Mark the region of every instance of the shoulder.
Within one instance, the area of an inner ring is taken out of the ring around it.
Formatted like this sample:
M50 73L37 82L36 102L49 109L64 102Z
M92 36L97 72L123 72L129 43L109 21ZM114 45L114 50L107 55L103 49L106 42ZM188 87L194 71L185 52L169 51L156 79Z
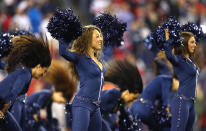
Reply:
M172 75L159 75L158 77L161 79L171 79L172 77Z
M43 90L32 93L29 97L28 95L27 102L27 103L33 100L33 99L37 99L38 97L43 96L43 97L46 96L50 96L52 94L52 90L48 89L43 89Z
M156 80L163 81L171 80L172 79L172 75L160 75L156 77Z
M16 75L19 77L21 77L21 79L28 80L30 80L32 77L32 73L31 69L27 68L22 69L24 68L20 69L19 69L15 71Z

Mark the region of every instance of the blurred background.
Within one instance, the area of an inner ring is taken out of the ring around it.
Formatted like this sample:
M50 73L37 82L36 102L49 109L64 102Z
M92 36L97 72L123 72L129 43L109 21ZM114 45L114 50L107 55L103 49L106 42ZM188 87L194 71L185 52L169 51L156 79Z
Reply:
M144 41L148 34L164 22L170 16L175 16L182 25L189 21L201 25L206 25L206 0L0 0L0 32L8 32L17 29L28 30L36 34L42 33L48 38L53 59L61 60L66 67L66 62L58 55L58 42L50 36L46 29L48 21L53 14L56 8L72 8L75 14L79 16L84 25L91 24L94 17L98 15L101 12L107 11L115 15L122 21L127 23L127 31L124 35L124 43L121 47L115 48L109 48L104 50L105 61L108 61L113 58L118 59L123 59L125 58L136 64L141 74L145 86L149 81L155 77L155 73L154 54L144 46ZM196 102L196 114L195 131L206 131L206 58L206 47L205 38L197 44L197 50L198 54L196 54L198 64L201 69L201 71L198 84L197 93L198 100ZM31 86L27 94L29 95L34 92L42 89L46 87L46 83L42 80L32 80ZM1 80L6 76L5 72L1 70ZM62 130L66 127L63 121L61 125ZM56 115L56 117L62 117L57 115Z

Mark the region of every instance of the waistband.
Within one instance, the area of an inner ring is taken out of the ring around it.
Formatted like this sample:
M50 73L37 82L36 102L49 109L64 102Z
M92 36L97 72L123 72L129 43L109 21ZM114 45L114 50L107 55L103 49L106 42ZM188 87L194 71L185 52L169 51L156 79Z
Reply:
M196 102L196 98L192 97L187 97L183 95L176 94L175 96L178 98L180 98L180 100L190 100L194 102L195 100Z
M92 98L90 98L82 96L75 96L74 100L81 101L88 103L91 103L97 105L95 106L99 106L100 105L100 101L97 100L97 101L92 100Z
M18 96L16 99L16 101L20 101L24 103L25 103L26 99L26 96L24 95L22 96Z

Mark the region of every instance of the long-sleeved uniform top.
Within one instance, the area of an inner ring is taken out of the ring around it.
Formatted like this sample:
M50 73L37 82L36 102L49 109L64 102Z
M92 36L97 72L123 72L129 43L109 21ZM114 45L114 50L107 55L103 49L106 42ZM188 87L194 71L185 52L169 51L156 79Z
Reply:
M118 105L120 101L121 93L119 89L107 89L109 90L104 90L102 93L100 106L102 113L112 113L115 107L116 106Z
M197 80L200 70L198 66L197 66L191 56L190 58L192 61L183 56L173 55L172 52L172 48L170 43L169 42L164 45L164 49L166 54L167 59L171 62L174 68L174 70L178 78L179 82L179 88L177 93L179 94L177 95L182 95L188 98L190 98L194 99L196 96L196 90Z
M163 105L166 106L168 105L169 93L171 90L172 80L172 76L168 75L160 75L155 78L146 86L141 94L138 99L141 99L142 98L147 101L150 102L154 103L155 100L159 99L161 100Z
M52 90L48 89L44 89L38 92L36 92L32 94L28 97L27 97L26 101L26 105L33 106L34 104L38 105L39 108L43 108L48 102L49 101L50 101L52 94Z
M74 63L80 80L80 89L76 96L74 97L78 97L78 96L82 97L87 98L93 102L97 102L96 101L100 102L101 89L102 89L104 81L104 77L106 70L102 62L101 60L101 62L103 67L103 71L100 70L99 66L95 62L89 55L87 56L81 55L74 52L68 51L65 43L60 41L59 46L59 54L65 58L65 59Z
M9 74L5 79L0 82L0 97L7 103L9 102L14 103L14 102L17 97L18 96L24 94L28 91L32 76L31 70L27 68L24 69L20 68L22 69L17 69L17 70Z
M52 90L48 89L43 89L43 90L36 92L27 97L25 104L24 114L22 116L23 121L22 121L21 125L23 129L24 130L28 130L35 131L40 129L41 128L45 130L55 130L53 131L59 130L58 124L54 124L54 120L51 115L51 107L52 99L51 101L52 94ZM47 120L41 120L35 121L33 115L36 114L37 114L41 111L39 110L45 107L47 107ZM47 126L48 125L50 126Z

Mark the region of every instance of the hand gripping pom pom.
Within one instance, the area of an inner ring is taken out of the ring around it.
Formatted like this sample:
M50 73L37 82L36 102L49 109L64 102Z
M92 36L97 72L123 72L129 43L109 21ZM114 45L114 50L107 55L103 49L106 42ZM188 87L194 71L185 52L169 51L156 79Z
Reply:
M0 59L3 57L7 56L13 47L11 39L15 36L24 35L32 35L30 32L22 30L17 30L19 31L16 31L8 33L0 33Z
M79 18L74 15L72 10L70 9L57 9L54 14L54 15L49 21L47 28L49 32L50 32L52 37L58 40L61 39L68 43L78 38L82 33L82 25Z
M169 20L165 22L162 26L157 28L154 32L154 36L153 36L156 41L156 44L159 49L163 50L164 46L164 43L166 43L166 39L165 30L168 30L169 34L169 38L174 40L175 42L174 44L180 45L181 44L180 37L181 28L180 25L177 20L173 17L169 17L168 19Z

